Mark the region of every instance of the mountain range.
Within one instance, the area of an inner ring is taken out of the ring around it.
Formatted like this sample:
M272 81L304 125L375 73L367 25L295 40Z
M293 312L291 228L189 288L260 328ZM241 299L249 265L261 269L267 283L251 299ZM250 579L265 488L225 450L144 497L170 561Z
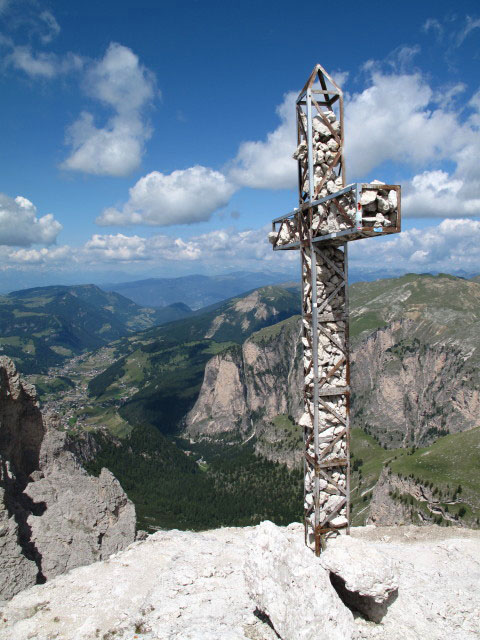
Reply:
M265 517L281 522L301 517L301 479L302 433L297 423L302 410L299 335L299 291L296 285L265 287L194 312L179 320L135 331L127 325L124 334L101 346L64 361L47 375L31 377L43 390L44 409L62 415L64 427L73 434L88 430L98 435L100 452L90 469L98 474L102 465L112 469L135 504L142 527L174 526L195 528L225 524L252 524ZM442 274L437 276L409 274L398 278L351 285L352 386L354 391L352 407L352 493L354 522L426 522L475 524L480 516L478 473L472 471L478 463L478 363L480 300L480 283ZM467 459L467 464L440 463L450 451L454 460ZM181 492L182 501L171 498Z
M0 349L2 353L14 359L21 370L26 373L45 372L49 367L59 365L66 360L87 350L95 349L132 332L173 320L190 314L191 310L184 304L174 304L161 309L140 306L131 300L115 292L107 292L94 285L78 285L74 286L51 286L15 291L0 297Z
M163 307L171 304L180 302L195 310L209 306L232 297L263 286L282 283L292 278L291 274L268 272L252 272L241 271L221 275L211 276L196 274L174 278L151 278L130 282L102 285L103 290L117 292L143 306Z

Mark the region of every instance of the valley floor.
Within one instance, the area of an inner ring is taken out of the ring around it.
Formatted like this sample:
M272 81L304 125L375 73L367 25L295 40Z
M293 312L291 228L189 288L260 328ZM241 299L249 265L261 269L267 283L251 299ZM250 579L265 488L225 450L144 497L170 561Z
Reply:
M256 607L247 594L243 572L248 538L257 528L225 528L199 533L162 530L103 562L76 569L47 583L23 591L1 609L0 640L127 640L176 640L274 640L278 637L262 616L255 613ZM352 537L361 539L392 559L398 579L398 595L380 625L356 616L352 638L373 638L381 640L444 640L472 640L479 637L480 531L436 527L369 527L353 528ZM292 525L287 529L300 537L304 534L299 525ZM312 554L312 570L321 570Z

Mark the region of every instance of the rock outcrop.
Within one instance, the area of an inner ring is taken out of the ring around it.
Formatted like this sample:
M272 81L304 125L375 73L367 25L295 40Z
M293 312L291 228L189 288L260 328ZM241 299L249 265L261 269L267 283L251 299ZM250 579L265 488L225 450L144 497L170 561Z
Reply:
M303 378L299 339L301 321L297 316L255 333L240 346L234 346L227 351L212 358L207 364L200 393L194 406L185 418L185 434L193 438L214 438L228 434L244 439L255 434L257 451L269 458L292 465L301 460L301 450L298 445L287 450L276 446L278 442L271 420L280 414L289 415L298 421L303 411L300 390Z
M441 434L458 432L477 426L480 407L480 398L476 371L469 366L464 353L455 345L445 344L430 344L419 338L411 337L416 328L413 321L405 319L391 323L388 327L374 332L355 348L352 355L352 387L355 391L353 413L356 426L365 426L378 437L380 442L390 448L415 445L419 446L431 443Z
M354 622L352 614L339 598L330 581L328 571L322 570L312 553L304 544L303 535L303 527L295 524L284 530L269 522L264 522L251 533L247 550L245 569L245 578L247 590L258 609L268 617L279 636L289 640L307 640L311 638L324 636L336 640L351 638L354 631Z
M243 356L241 347L235 345L222 354L214 356L206 365L202 387L198 399L186 418L187 434L194 437L200 434L207 437L234 430L241 434L246 432L249 427L248 411L246 394L245 375Z
M68 439L65 434L49 429L42 444L40 459L40 470L32 474L33 481L28 484L24 492L34 503L46 505L42 515L31 514L28 519L34 545L41 558L41 566L44 577L49 579L73 568L100 560L128 546L135 538L135 508L112 473L103 468L98 478L88 475L72 452L68 450Z
M431 524L440 516L442 520L459 526L458 514L453 510L453 516L449 511L449 506L462 502L461 498L440 496L437 489L435 494L431 486L422 484L416 478L400 476L392 472L390 468L383 468L378 481L374 487L368 513L367 523L382 526L404 525L412 522L416 524Z
M12 361L5 357L0 357L0 598L9 598L19 591L42 579L39 557L31 540L31 532L27 521L29 514L35 511L40 514L44 508L42 504L34 505L23 492L29 481L29 475L39 468L40 447L46 430L36 400L35 389L30 385L23 385Z
M45 425L38 405L35 388L22 382L12 362L8 358L0 357L0 599L7 599L36 582L40 583L72 568L104 558L128 545L135 539L135 509L110 471L103 470L99 478L90 477L83 468L75 451L81 452L79 457L86 456L93 445L75 443L66 434Z
M129 640L133 638L185 640L267 640L327 637L345 640L445 640L475 640L479 635L480 532L436 527L371 527L353 528L352 535L330 541L324 557L317 558L303 546L303 529L299 524L280 529L269 522L254 528L228 528L199 533L162 530L104 561L80 568L22 592L2 608L0 618L0 640L48 640L55 637L64 640ZM342 577L353 595L364 599L371 604L380 600L386 605L380 623L370 620L368 611L361 613L335 583L334 577Z
M350 609L360 612L369 620L380 623L388 611L388 607L398 595L398 581L392 560L388 555L362 540L343 536L339 536L329 542L327 548L320 557L320 565L329 572L331 583L343 601Z

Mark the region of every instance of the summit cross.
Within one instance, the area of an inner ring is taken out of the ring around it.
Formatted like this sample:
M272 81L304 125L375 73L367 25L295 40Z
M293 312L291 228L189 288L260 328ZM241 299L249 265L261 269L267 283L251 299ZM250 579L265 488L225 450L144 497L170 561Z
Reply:
M302 290L302 330L304 381L304 412L299 422L304 431L304 510L305 542L319 556L329 536L350 532L350 369L349 346L348 266L347 245L353 240L401 232L401 190L399 185L387 185L381 182L345 184L343 93L326 71L318 63L296 100L297 148L293 156L298 162L299 207L273 220L269 238L274 250L299 250L301 258Z

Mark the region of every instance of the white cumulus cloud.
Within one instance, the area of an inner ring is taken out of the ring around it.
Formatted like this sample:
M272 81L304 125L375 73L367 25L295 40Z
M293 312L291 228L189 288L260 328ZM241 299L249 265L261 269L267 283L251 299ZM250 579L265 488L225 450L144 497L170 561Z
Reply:
M419 167L430 161L450 157L459 137L463 133L454 112L432 105L433 91L419 74L385 75L373 72L370 86L362 92L353 95L347 100L346 107L345 145L348 177L349 182L361 179L374 168L387 160Z
M33 266L44 265L64 264L71 263L72 257L72 250L67 244L59 247L47 248L45 247L38 249L33 248L29 249L21 249L13 250L6 252L3 248L3 258L13 265Z
M275 189L292 188L296 186L297 176L297 165L292 156L296 146L296 120L295 107L296 93L290 92L284 96L282 104L275 109L282 123L273 131L268 133L265 141L248 141L241 143L237 155L231 164L228 176L239 185L255 188L268 188Z
M65 268L74 264L90 265L113 264L121 265L146 263L160 267L164 264L178 263L183 270L185 263L195 264L201 267L215 268L223 272L226 266L242 269L260 268L264 267L284 269L286 264L299 258L297 252L274 253L267 239L268 226L257 229L239 230L232 228L219 229L188 238L158 234L147 237L136 235L129 236L121 233L113 234L94 234L82 247L69 248L64 260ZM16 254L15 260L26 262L29 257L32 263L36 260L42 260L44 264L52 263L55 258L51 251L41 251Z
M122 209L110 208L106 209L97 220L97 224L108 225L144 224L154 226L166 226L178 224L188 224L208 220L214 211L226 205L234 192L235 187L222 173L203 166L195 166L184 170L178 170L166 175L155 171L139 179L129 192L129 199Z
M12 199L4 194L0 194L0 245L29 247L33 244L40 244L49 245L55 242L58 234L63 226L56 220L52 214L47 214L41 217L36 216L37 209L29 200L21 196Z
M387 161L403 166L403 170L413 170L413 178L404 184L404 213L408 216L467 216L480 215L478 199L480 191L480 91L467 102L471 114L465 119L460 119L454 107L457 97L466 91L465 85L461 83L435 91L421 74L401 72L385 73L378 70L378 64L372 61L366 66L369 74L366 89L345 97L345 138L347 182L365 180L374 169ZM295 93L289 92L277 110L281 121L279 126L262 141L250 141L242 143L236 156L229 167L229 177L239 185L257 188L279 188L294 187L297 181L296 164L291 157L296 144L295 131ZM404 49L396 52L396 67L404 69L409 65L402 62L407 54L409 58L418 52L417 48ZM449 163L455 168L447 174L441 163ZM469 22L469 28L476 28L475 22ZM379 176L382 180L389 180L387 176Z
M279 260L279 256L273 252L267 240L268 228L239 231L233 228L216 230L189 238L174 237L163 234L156 234L148 238L120 234L102 235L94 235L79 252L77 258L81 255L89 262L114 262L121 263L143 261L148 261L154 264L161 264L165 262L182 262L187 261L224 269L226 265L246 268L254 263L271 263ZM292 260L296 256L287 256Z
M432 272L439 271L454 273L461 271L474 273L480 271L480 244L478 240L480 232L480 221L465 218L461 219L447 218L437 225L422 229L410 229L383 241L384 239L355 242L348 253L353 268L378 268L378 276L387 275L389 270L400 271Z
M447 172L438 170L424 172L415 176L412 180L403 199L402 208L406 215L410 217L435 217L456 216L460 217L480 215L480 192L476 198L461 197L464 184L462 179L449 176Z
M146 140L152 135L150 128L143 118L143 109L153 99L155 92L155 79L153 74L140 63L137 55L128 48L116 43L110 43L103 59L92 64L86 72L84 87L87 94L113 110L114 114L103 127L96 127L93 114L83 111L76 122L71 125L67 131L67 142L71 147L71 155L62 163L62 168L98 175L125 176L140 165Z
M84 248L85 252L90 254L101 261L111 261L130 262L140 260L145 260L149 258L146 251L146 239L138 236L126 236L122 234L110 235L102 235L96 234L88 241L87 241Z

